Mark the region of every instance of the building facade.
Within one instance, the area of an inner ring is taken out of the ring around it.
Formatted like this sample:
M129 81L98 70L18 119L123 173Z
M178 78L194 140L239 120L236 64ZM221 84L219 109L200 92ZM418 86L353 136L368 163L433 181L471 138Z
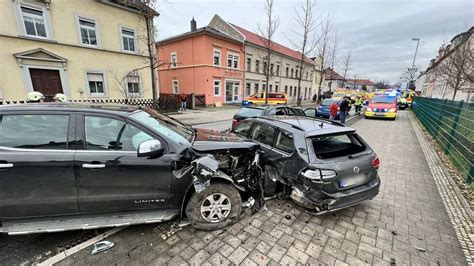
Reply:
M342 88L344 88L346 81L343 77L334 70L330 68L326 68L323 72L324 79L322 89L321 87L322 94L326 94L329 92L333 92L337 89Z
M451 39L450 44L441 46L436 57L430 61L430 63L423 75L423 83L421 91L422 96L441 99L445 99L461 101L461 100L474 102L474 84L472 81L472 70L474 67L474 27L471 27L470 29L457 35ZM455 94L453 84L461 84ZM467 76L471 71L471 81ZM461 69L465 69L467 73L462 73ZM451 68L451 71L446 71L445 68Z
M237 38L245 43L245 55L244 59L245 65L245 84L242 97L246 97L252 94L266 90L266 76L264 72L266 62L267 64L265 41L264 37L258 35L239 26L229 23L225 21L217 15L215 15L208 26L230 36ZM272 50L271 52L269 69L271 74L268 85L268 92L282 92L286 93L289 99L288 103L296 103L298 92L297 94L299 70L299 65L301 57L301 53L278 43L272 41L270 46ZM302 100L310 100L315 92L312 90L312 82L315 69L314 62L310 59L305 57L302 72L302 79L300 85L300 96Z
M196 29L194 19L191 23L191 31L186 33L163 40L157 43L157 59L159 66L158 71L161 94L187 94L204 95L205 105L212 105L218 103L236 103L242 101L242 89L244 82L244 45L242 41L222 33L210 27L204 27Z
M138 98L152 98L152 81L149 68L146 68L147 49L146 43L139 40L146 34L144 18L138 9L117 0L83 0L79 1L57 0L10 0L0 2L0 63L0 69L4 76L0 80L0 101L26 101L26 93L33 91L41 91L49 101L57 93L63 93L71 100Z

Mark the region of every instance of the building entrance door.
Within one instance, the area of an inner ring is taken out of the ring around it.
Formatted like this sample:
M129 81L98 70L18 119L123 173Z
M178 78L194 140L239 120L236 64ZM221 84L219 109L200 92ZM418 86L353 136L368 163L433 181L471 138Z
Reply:
M63 90L59 70L37 69L29 69L32 83L34 91L40 92L46 97L45 101L53 101L54 96L58 93L63 93Z
M237 102L239 101L240 87L240 82L238 81L226 81L226 88L225 93L226 91L225 100L227 102Z

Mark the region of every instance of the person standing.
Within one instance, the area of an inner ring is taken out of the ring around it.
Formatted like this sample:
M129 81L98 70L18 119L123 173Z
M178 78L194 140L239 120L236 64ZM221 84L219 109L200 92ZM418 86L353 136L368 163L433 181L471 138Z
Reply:
M357 97L354 104L355 106L355 111L357 115L360 115L362 105L363 101L361 96L357 96Z
M181 109L182 111L186 111L187 107L186 109L187 101L187 96L183 91L183 94L182 92L180 96L181 104Z
M340 121L342 124L346 124L345 123L346 116L349 110L349 99L348 101L347 97L343 97L341 102L340 105Z
M330 120L336 120L337 115L339 106L338 105L336 101L333 101L330 106Z

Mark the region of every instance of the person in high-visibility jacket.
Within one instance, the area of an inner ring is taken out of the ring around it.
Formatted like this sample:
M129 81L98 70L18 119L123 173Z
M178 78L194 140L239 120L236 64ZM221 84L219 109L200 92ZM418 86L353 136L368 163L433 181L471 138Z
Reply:
M360 115L361 111L361 108L364 101L362 97L358 96L355 101L354 106L355 104L355 111L357 115Z

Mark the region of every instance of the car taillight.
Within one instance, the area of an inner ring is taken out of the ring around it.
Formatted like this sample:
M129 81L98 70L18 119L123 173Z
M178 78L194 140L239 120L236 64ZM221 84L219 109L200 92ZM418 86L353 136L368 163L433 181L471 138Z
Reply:
M373 160L372 163L372 168L378 169L380 164L380 161L377 155Z
M309 179L314 182L320 182L326 180L331 179L337 176L337 174L336 172L332 170L318 169L309 169L301 173L305 178Z
M234 126L238 124L240 122L236 119L233 119L232 122L232 126Z

